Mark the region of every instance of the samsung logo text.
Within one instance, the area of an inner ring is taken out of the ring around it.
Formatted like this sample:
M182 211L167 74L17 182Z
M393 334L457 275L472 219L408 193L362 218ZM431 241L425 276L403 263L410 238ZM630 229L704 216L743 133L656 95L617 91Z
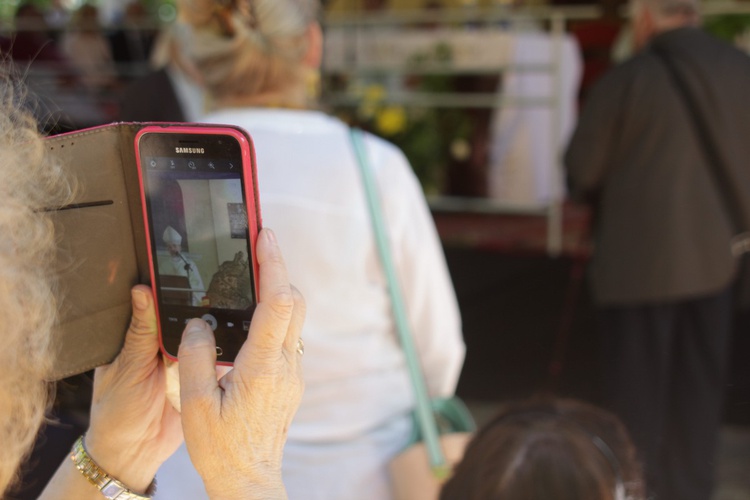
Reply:
M179 147L175 147L175 151L176 153L197 154L204 154L205 152L204 148L199 148Z

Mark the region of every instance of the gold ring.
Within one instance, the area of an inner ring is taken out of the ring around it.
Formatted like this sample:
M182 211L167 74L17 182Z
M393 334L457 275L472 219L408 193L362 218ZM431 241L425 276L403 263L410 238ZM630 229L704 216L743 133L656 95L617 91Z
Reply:
M296 350L300 355L304 355L305 350L305 346L303 340L300 338L299 337L297 344Z

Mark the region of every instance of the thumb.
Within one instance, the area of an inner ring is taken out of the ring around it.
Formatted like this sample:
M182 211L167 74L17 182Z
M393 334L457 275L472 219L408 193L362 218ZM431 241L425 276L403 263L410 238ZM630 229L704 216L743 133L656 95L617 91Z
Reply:
M180 393L181 405L184 413L194 401L211 399L218 388L218 384L215 367L216 363L216 351L214 334L210 327L205 321L198 319L192 319L187 324L179 347L178 358L178 363L180 379Z
M149 288L143 285L137 285L131 291L132 315L129 327L126 333L124 345L121 354L136 360L140 358L151 359L159 352L157 325L153 296Z

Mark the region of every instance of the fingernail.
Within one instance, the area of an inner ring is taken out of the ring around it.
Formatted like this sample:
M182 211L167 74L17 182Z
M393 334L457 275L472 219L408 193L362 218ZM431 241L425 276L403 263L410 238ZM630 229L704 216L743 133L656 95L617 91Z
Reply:
M183 334L183 338L187 338L196 334L202 334L205 328L203 322L196 320L190 320L187 325L185 330Z
M142 310L146 310L148 306L148 299L143 291L137 290L132 290L131 293L133 304L136 309Z
M267 238L268 242L274 245L275 246L277 246L277 240L274 232L270 229L265 228L267 229L264 230Z

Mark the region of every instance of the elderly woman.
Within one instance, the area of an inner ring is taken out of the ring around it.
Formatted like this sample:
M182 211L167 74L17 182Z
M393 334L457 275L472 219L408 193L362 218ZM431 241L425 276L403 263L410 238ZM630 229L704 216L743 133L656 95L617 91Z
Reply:
M260 301L250 327L249 338L236 360L235 369L217 382L215 368L216 354L212 329L202 320L194 319L186 326L179 352L182 408L181 417L166 400L165 368L159 353L153 299L149 289L141 284L132 290L133 316L122 351L112 364L96 369L90 427L48 485L41 498L50 499L152 498L156 468L181 444L183 434L194 463L212 497L227 499L265 499L286 497L281 478L281 457L287 429L302 396L301 357L296 348L305 309L300 295L288 284L285 266L273 233L265 229L258 237L257 250L260 267ZM33 117L21 107L23 98L4 68L0 67L0 220L0 318L4 326L0 366L0 497L8 489L42 422L49 395L51 333L56 315L52 276L55 250L55 233L44 209L64 205L71 194L60 167L49 158ZM236 439L253 444L241 447L233 446Z
M292 499L386 499L390 497L386 463L406 445L412 428L413 401L404 358L396 336L385 279L379 260L364 193L347 125L315 109L314 83L321 60L322 36L317 20L318 0L259 0L216 3L208 0L183 0L178 3L181 21L172 32L185 64L192 65L216 109L201 121L239 125L254 136L264 221L274 229L287 253L290 277L307 298L308 316L303 334L307 350L304 376L307 390L290 430L284 457L284 480ZM444 256L422 190L401 150L369 134L363 142L377 181L390 240L421 362L432 396L453 394L464 356L458 308ZM201 498L200 486L190 479L186 457L179 452L160 470L159 479L167 492L181 491L185 498Z

